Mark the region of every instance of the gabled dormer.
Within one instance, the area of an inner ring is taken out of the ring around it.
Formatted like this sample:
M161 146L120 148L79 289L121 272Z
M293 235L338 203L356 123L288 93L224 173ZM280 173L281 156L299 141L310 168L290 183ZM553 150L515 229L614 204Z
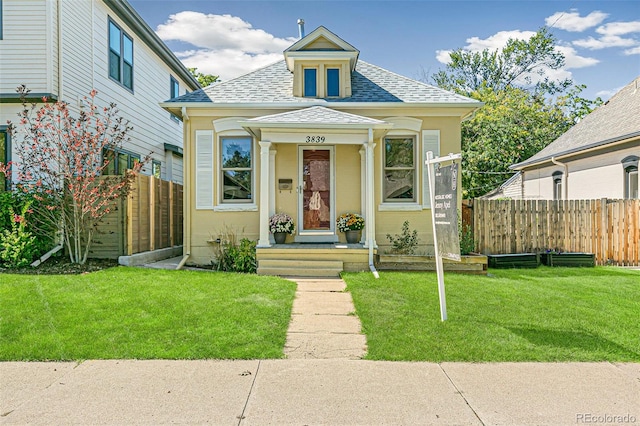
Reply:
M287 68L294 74L293 85L293 95L298 97L319 98L343 98L351 96L351 74L355 69L359 54L357 49L324 27L320 26L284 51Z

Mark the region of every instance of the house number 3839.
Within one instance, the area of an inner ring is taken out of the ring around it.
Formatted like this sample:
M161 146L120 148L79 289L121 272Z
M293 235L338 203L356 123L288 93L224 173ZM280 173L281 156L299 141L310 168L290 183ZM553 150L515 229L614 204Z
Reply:
M325 142L325 137L323 136L306 136L306 143L313 143L320 144Z

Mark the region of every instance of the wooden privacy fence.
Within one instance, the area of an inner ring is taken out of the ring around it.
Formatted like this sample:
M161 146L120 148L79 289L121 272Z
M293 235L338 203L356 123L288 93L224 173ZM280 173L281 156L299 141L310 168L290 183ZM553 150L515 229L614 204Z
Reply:
M183 243L183 186L169 181L163 181L152 176L138 175L133 183L131 193L126 199L116 202L114 210L105 217L98 227L98 232L90 253L91 258L111 258L180 245Z
M595 254L596 263L601 265L608 264L624 266L640 266L640 200L490 200L476 199L473 204L474 234L476 250L484 254L496 254L542 252L551 249L569 252L587 252Z

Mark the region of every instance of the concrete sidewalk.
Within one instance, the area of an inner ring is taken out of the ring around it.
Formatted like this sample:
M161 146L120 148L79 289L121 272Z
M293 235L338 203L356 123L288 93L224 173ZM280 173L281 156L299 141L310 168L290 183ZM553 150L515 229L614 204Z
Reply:
M366 353L366 338L361 332L361 324L359 319L355 314L355 309L350 293L346 291L346 283L340 278L288 278L298 284L292 308L292 317L288 328L286 344L284 350L285 356L289 359L361 359Z
M506 363L484 364L456 363L402 363L353 360L299 360L225 361L89 361L81 363L0 363L0 424L153 424L300 425L320 424L343 425L411 424L506 425L640 424L640 364L582 363Z

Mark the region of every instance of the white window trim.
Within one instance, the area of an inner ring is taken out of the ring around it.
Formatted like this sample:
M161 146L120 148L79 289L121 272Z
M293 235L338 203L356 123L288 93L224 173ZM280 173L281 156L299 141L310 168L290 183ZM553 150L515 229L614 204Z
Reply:
M257 171L256 162L256 154L259 150L254 137L243 129L239 130L233 126L232 121L228 120L226 124L233 129L215 133L215 146L216 176L218 181L217 190L218 195L215 206L213 208L214 211L236 211L240 212L247 211L258 211L256 196L256 175ZM252 153L252 197L251 201L243 202L224 202L222 186L223 186L221 145L222 139L226 137L230 138L239 137L247 137L251 139Z
M381 173L380 180L381 202L378 206L378 211L416 211L422 209L418 197L419 186L418 157L417 148L419 145L419 138L417 132L403 129L393 129L380 139L380 147L381 151L380 160ZM417 200L405 201L385 201L384 197L385 163L385 138L412 137L414 140L414 193Z

